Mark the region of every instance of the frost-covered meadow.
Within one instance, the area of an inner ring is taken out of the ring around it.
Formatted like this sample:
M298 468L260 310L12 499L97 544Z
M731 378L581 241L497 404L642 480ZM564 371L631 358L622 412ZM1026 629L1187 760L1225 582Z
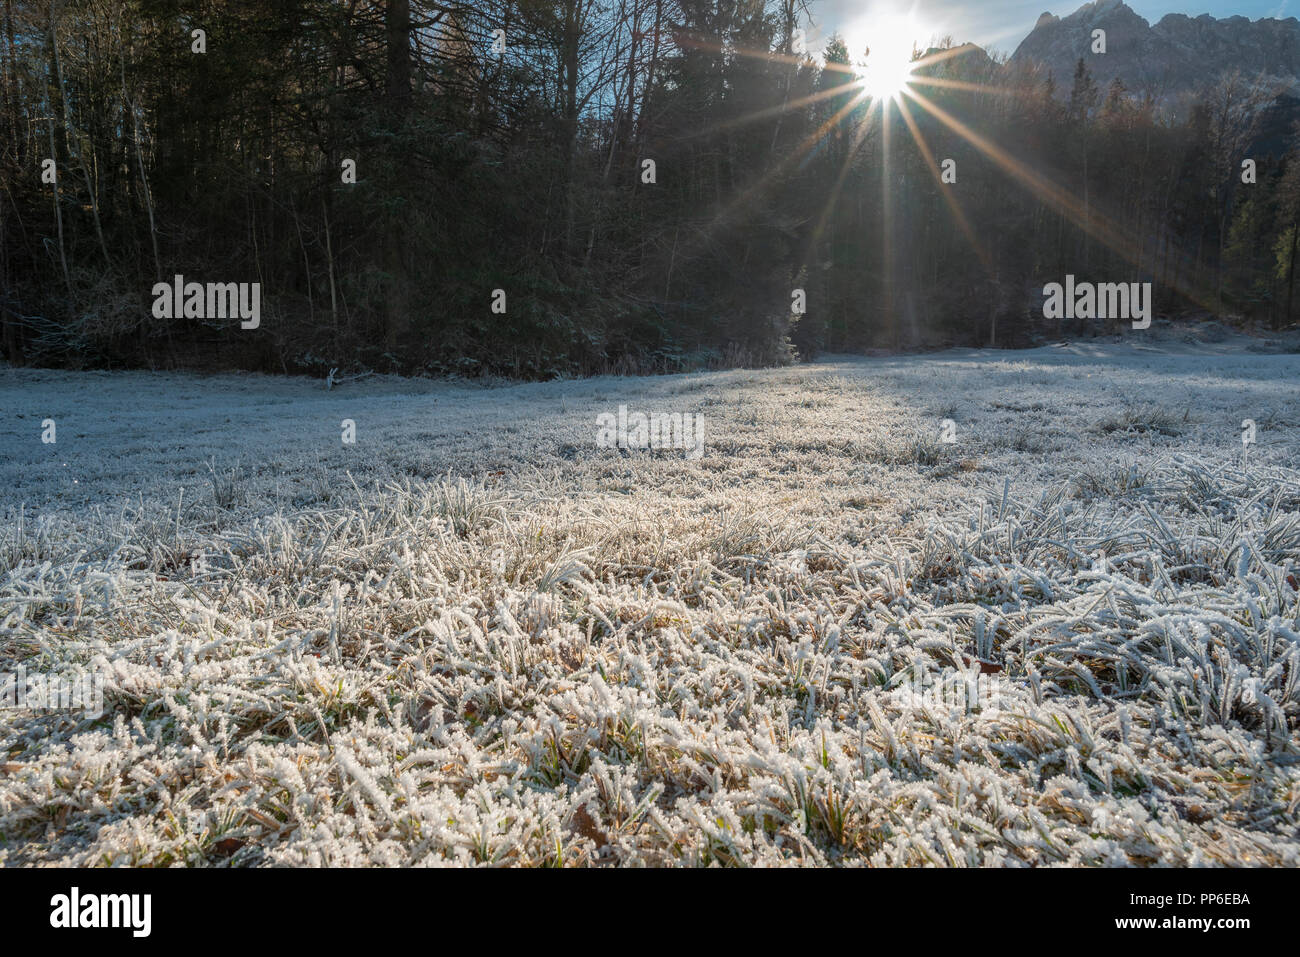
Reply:
M725 864L1143 865L1300 864L1300 355L1260 353L1244 340L1204 343L1164 338L902 358L839 358L783 369L499 386L372 378L325 390L317 379L0 369L0 671L103 674L104 716L0 710L0 864ZM595 418L619 407L704 416L704 456L597 448ZM1242 420L1257 423L1257 443L1243 449ZM341 443L341 420L356 422L356 445ZM56 421L57 443L40 442L44 419ZM939 442L942 419L954 422L956 443Z

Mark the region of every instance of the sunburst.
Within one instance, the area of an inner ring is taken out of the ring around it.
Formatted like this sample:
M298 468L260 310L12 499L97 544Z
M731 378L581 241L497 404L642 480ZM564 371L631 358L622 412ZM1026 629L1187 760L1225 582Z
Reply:
M912 81L917 46L924 41L923 32L914 15L901 13L872 13L847 26L845 30L845 41L856 68L861 72L861 82L864 90L874 101L881 102L899 99Z
M858 154L873 133L880 138L885 295L890 297L893 268L894 195L892 129L896 115L920 151L957 226L990 276L996 276L995 264L963 209L957 193L940 180L938 161L918 122L924 117L957 136L1054 211L1128 262L1138 265L1148 258L1153 236L1128 237L1105 213L973 128L923 93L951 91L1014 97L1018 91L945 75L945 63L970 52L970 46L949 46L927 49L935 34L923 28L914 10L883 9L876 3L870 12L841 29L850 63L825 63L824 69L851 75L851 81L729 120L722 128L738 128L832 100L837 108L809 131L802 141L717 211L695 240L702 241L777 185L846 120L856 125L837 176L828 184L826 199L808 238L805 263L812 261ZM803 57L760 49L732 48L735 55L781 62L792 68L803 65ZM1193 301L1200 301L1189 283L1175 281L1174 288ZM721 50L717 42L687 38L688 45ZM1180 249L1171 253L1181 261L1188 257ZM701 136L720 129L716 126L698 132Z

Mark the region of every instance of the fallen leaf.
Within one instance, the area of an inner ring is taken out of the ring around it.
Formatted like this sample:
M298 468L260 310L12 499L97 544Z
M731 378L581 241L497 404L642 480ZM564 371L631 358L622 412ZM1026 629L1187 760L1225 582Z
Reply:
M606 835L599 829L595 821L584 805L577 808L573 816L573 822L577 831L581 836L591 839L599 846L604 845L607 841Z
M1003 672L1002 665L995 662L990 662L980 659L976 659L963 655L963 660L967 667L971 667L978 662L981 674L994 674Z
M218 855L225 857L229 857L246 845L246 841L234 838L227 838L215 843L214 848Z

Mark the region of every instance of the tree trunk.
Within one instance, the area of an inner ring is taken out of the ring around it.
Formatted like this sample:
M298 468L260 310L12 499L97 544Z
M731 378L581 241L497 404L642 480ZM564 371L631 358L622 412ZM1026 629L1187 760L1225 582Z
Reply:
M411 31L410 0L389 0L385 16L386 33L387 77L386 89L389 103L395 114L404 114L409 105L411 94L412 64L410 51Z
M1300 219L1292 223L1292 240L1289 260L1286 311L1283 319L1284 325L1290 325L1292 318L1292 310L1294 287L1294 278L1297 255L1297 245L1300 238Z
M386 12L387 72L387 99L395 132L403 126L410 105L412 68L410 51L411 31L410 0L389 0ZM398 230L389 224L384 242L383 260L388 286L385 307L385 340L388 351L395 354L409 328L409 300L404 256Z

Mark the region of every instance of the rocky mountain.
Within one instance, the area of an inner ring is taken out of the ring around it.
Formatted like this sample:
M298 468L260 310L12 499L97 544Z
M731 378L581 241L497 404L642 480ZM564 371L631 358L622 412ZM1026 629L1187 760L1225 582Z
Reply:
M1149 93L1166 101L1193 94L1225 73L1236 70L1253 79L1265 79L1280 90L1300 91L1300 21L1295 18L1250 20L1240 16L1219 19L1209 16L1167 15L1153 26L1121 0L1094 0L1064 18L1045 12L1011 58L1011 64L1037 62L1052 74L1062 95L1068 96L1077 59L1084 58L1103 94L1115 76L1133 93ZM1093 30L1106 31L1106 53L1092 53Z

